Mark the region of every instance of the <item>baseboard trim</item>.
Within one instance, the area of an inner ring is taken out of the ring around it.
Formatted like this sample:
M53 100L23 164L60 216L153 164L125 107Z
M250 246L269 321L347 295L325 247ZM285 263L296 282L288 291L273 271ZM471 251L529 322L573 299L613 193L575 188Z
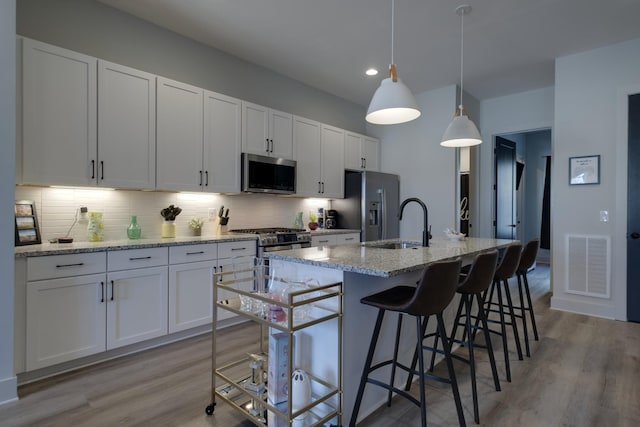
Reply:
M0 405L1 405L18 400L17 391L17 376L13 376L4 379L0 379Z
M615 320L614 309L613 305L608 305L585 301L580 301L570 298L565 298L556 296L552 296L550 306L551 310L552 309L580 314L608 319Z

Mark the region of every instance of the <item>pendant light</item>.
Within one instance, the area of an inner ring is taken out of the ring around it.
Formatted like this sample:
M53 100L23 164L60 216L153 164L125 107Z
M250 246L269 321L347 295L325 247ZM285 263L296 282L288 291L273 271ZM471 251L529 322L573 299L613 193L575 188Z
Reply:
M394 60L394 18L395 0L392 0L392 21L391 30L392 34L391 45L391 63L389 67L389 77L384 79L374 94L367 111L365 118L367 122L384 125L404 123L416 119L421 114L418 108L415 98L409 89L397 76L397 72Z
M460 104L456 110L454 118L445 131L440 145L447 147L466 147L480 144L482 142L480 134L474 123L469 119L464 110L462 101L463 97L463 79L464 35L464 15L471 12L471 6L467 5L461 5L456 8L456 14L461 15L461 53L460 92Z

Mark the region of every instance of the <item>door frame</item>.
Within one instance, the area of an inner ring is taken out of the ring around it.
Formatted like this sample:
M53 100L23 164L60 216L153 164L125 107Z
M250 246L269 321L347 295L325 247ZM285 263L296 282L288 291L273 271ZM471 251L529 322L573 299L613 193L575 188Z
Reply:
M616 148L615 152L616 158L615 220L612 243L612 275L611 279L612 297L614 308L614 317L619 320L627 321L627 240L626 236L627 230L627 200L628 186L627 181L628 169L627 165L628 151L628 96L640 93L640 85L631 85L617 89L617 116Z

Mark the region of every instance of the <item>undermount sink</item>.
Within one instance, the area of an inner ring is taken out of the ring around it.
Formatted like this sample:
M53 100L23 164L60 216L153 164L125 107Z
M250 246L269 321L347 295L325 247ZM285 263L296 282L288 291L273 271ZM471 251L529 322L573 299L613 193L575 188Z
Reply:
M363 246L367 247L385 249L402 249L422 247L421 243L412 241L401 241L399 242L380 242L364 243Z

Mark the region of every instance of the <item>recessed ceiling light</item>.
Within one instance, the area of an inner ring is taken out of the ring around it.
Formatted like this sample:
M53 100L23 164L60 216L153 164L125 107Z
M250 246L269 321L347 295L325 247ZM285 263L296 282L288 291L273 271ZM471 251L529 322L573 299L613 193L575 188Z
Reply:
M368 76L374 76L378 74L378 70L374 68L370 68L365 71L365 74Z

